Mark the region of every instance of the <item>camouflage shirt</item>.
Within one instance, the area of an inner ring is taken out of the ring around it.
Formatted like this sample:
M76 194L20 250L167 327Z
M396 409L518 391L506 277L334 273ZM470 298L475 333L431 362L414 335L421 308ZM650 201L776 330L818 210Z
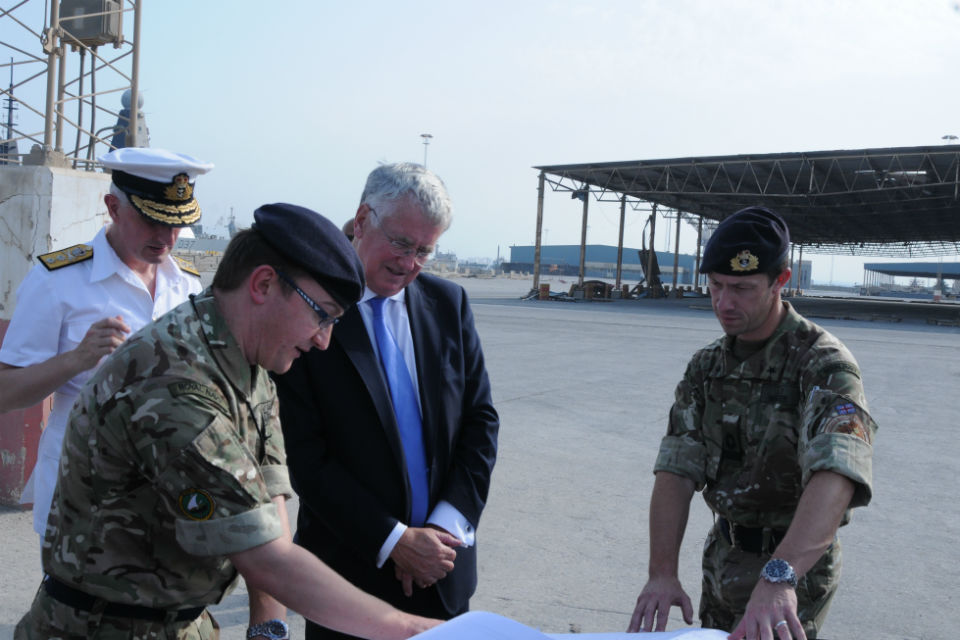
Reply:
M282 535L281 521L271 497L291 494L274 385L262 368L248 364L208 290L179 306L133 335L101 366L82 391L69 419L54 500L43 546L43 569L64 583L108 601L168 609L218 603L236 581L236 570L225 556L264 544Z
M868 413L859 368L846 347L831 334L797 314L785 301L787 315L761 349L741 362L732 353L734 340L725 336L695 354L676 390L667 435L663 438L654 471L667 471L691 479L715 513L743 526L788 528L804 486L814 471L827 470L849 477L857 486L850 507L868 504L872 490L872 443L877 426Z

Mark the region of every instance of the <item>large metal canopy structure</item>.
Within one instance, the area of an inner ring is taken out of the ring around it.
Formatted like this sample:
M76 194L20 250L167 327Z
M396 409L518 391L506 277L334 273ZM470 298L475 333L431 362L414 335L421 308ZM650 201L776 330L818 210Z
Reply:
M599 201L618 201L640 209L646 202L677 210L686 219L720 220L741 208L753 205L768 206L782 215L790 227L793 243L812 253L904 257L955 255L960 252L960 145L931 146L704 157L541 166L536 167L554 191L567 191L582 198L589 194Z
M950 279L960 279L960 263L944 263L940 264L928 262L908 262L906 263L867 263L863 265L865 270L891 276L939 279L943 278Z

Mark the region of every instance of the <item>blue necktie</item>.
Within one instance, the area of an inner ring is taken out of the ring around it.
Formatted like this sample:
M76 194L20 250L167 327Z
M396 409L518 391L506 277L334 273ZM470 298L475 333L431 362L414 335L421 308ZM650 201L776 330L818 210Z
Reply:
M412 496L412 509L410 526L422 526L426 521L429 495L426 458L423 441L422 424L416 390L401 351L394 336L387 325L383 313L384 304L387 299L383 297L374 297L369 300L373 313L375 334L382 366L387 378L400 435L402 441Z

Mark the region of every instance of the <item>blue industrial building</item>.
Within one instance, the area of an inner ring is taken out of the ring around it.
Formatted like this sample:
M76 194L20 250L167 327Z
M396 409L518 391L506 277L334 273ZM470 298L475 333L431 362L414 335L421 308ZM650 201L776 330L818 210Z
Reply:
M541 247L541 274L578 275L580 259L580 245L551 245ZM585 278L612 279L616 278L617 258L617 247L609 245L587 245L585 257ZM504 270L531 274L533 270L535 246L531 245L510 247L510 261L503 265ZM626 281L642 281L645 265L641 265L639 249L624 247L622 258L622 279ZM678 265L678 285L693 285L696 260L695 256L680 254ZM657 251L656 254L660 269L661 280L666 284L671 284L673 276L674 253Z
M575 276L579 275L580 245L551 245L541 247L541 274ZM609 245L587 245L585 259L585 278L611 280L616 279L617 247ZM503 270L521 273L532 273L535 247L531 245L510 246L510 261L503 264ZM641 282L646 265L641 265L639 249L623 247L621 280ZM696 265L696 256L681 253L678 262L678 286L696 286L693 282ZM670 285L673 279L674 253L657 251L656 255L660 270L661 283ZM804 259L798 283L798 270L795 262L789 287L806 289L811 287L811 262Z

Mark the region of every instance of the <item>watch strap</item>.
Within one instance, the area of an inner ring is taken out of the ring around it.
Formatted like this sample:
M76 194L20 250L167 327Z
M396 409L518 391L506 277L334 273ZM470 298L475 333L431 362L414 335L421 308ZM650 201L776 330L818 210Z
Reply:
M277 619L272 619L255 624L248 627L246 636L248 640L259 637L264 637L273 640L289 640L289 627L285 621Z

